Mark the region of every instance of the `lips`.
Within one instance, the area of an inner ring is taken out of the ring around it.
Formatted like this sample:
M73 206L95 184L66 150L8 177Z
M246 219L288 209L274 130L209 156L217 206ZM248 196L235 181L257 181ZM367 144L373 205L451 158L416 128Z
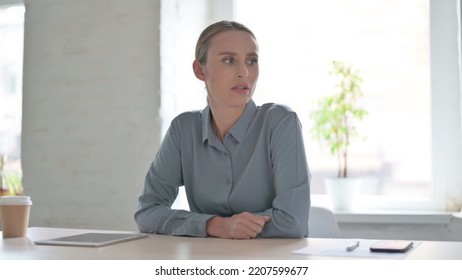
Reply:
M249 90L250 89L248 84L244 83L240 83L242 84L238 84L232 87L231 89L236 92L241 93L247 93Z

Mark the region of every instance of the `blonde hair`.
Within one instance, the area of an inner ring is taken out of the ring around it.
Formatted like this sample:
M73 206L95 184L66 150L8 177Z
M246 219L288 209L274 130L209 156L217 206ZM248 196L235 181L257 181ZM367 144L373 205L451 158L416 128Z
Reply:
M211 39L219 33L226 31L232 30L243 31L247 32L256 40L255 36L251 30L242 24L234 21L219 21L209 26L203 30L199 37L196 45L195 54L195 59L199 61L201 64L205 64L206 62L207 53Z

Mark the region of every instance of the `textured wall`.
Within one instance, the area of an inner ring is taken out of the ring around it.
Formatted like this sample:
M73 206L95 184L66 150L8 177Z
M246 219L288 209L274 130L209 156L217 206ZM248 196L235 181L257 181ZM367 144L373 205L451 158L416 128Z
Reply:
M136 229L133 217L147 168L158 146L161 131L159 114L160 102L160 66L159 47L160 1L140 0L135 2L122 0L26 0L23 123L22 156L25 190L32 198L34 203L31 215L31 226L50 226L113 229Z

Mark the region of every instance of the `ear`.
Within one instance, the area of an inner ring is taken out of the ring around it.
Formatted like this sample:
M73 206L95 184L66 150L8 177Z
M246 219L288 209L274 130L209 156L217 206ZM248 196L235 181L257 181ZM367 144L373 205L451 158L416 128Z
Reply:
M203 70L203 66L198 60L194 60L193 65L193 70L195 75L199 80L204 81L205 81L205 76Z

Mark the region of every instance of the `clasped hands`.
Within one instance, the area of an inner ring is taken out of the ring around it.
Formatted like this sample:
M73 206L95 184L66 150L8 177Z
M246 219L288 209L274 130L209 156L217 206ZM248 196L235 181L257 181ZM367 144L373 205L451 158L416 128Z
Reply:
M254 238L262 231L265 224L270 220L270 216L262 216L247 212L242 212L242 213L234 215L230 217L221 217L217 216L212 218L207 221L206 225L206 229L208 236L221 238L234 239L249 239Z

